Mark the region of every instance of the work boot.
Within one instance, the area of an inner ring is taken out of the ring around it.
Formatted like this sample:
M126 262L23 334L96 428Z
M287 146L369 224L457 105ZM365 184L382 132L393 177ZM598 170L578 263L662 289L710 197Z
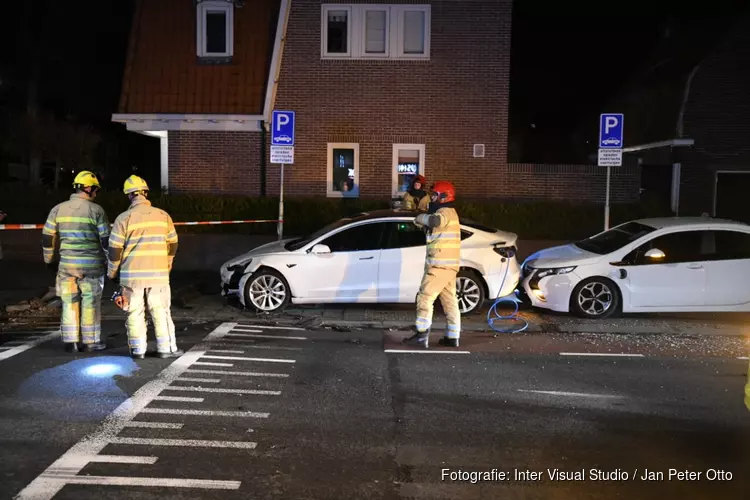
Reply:
M182 356L185 352L181 349L177 349L176 351L172 352L160 352L157 354L159 358L164 359L172 358L176 358Z
M134 349L130 349L130 354L133 359L137 359L140 360L145 359L145 353L138 353L133 350Z
M79 352L79 348L78 343L74 342L65 342L64 345L65 351L68 353L75 353Z
M83 343L82 350L84 352L93 352L105 350L107 347L105 343L99 342L94 342L96 343L84 344Z
M402 340L402 343L408 345L413 345L421 347L427 349L429 345L429 335L430 331L429 329L425 332L420 332L415 330L414 328L415 332L412 336Z
M459 347L459 339L457 338L452 338L444 337L439 340L439 345L447 347Z

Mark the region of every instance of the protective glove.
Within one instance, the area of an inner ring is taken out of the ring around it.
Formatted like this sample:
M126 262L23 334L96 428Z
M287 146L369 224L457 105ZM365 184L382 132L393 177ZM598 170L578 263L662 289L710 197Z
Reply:
M419 214L414 220L414 224L420 227L422 227L426 226L429 219L430 214Z

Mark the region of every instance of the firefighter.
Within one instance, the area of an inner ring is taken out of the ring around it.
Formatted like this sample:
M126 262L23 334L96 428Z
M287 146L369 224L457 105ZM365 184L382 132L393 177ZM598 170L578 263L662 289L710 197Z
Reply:
M420 175L416 175L412 181L409 189L404 196L404 209L410 211L416 211L427 212L429 207L430 197L425 190L426 179Z
M67 352L87 352L104 350L106 346L101 340L101 298L106 267L106 255L110 226L105 210L93 201L101 187L95 174L89 171L82 171L74 179L73 186L76 191L69 200L55 206L50 212L43 229L43 257L45 264L51 267L57 263L56 292L62 302L61 334Z
M171 294L169 277L178 243L178 239L173 222L168 213L153 206L147 198L149 190L147 183L140 177L132 175L125 181L123 191L128 196L131 206L115 220L109 240L109 256L108 277L120 286L122 297L115 302L127 312L126 326L131 356L135 359L144 359L146 350L147 338L146 308L149 313L155 330L157 354L160 358L174 358L185 353L176 346L175 329L171 314Z
M460 264L460 224L458 214L453 206L455 201L455 189L452 183L445 181L436 181L432 188L431 199L428 213L420 214L415 218L414 223L425 228L427 232L427 245L425 269L419 292L417 296L415 334L404 341L427 348L432 321L434 300L439 297L447 319L447 333L439 342L441 346L458 347L459 343L461 321L456 289L456 282Z
M747 380L745 388L745 397L744 401L747 408L750 412L750 364L748 368L748 373Z

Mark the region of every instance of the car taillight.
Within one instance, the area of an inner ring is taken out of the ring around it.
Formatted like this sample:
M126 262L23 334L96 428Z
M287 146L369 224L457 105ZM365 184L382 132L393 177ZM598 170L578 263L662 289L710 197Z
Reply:
M514 246L498 247L497 246L492 248L496 253L505 258L509 259L515 257L517 251Z

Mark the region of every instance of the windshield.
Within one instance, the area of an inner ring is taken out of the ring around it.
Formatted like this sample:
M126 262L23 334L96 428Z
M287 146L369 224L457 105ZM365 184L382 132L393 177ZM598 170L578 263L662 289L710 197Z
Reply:
M350 223L353 220L349 218L344 218L332 223L309 235L302 238L297 238L290 241L285 244L285 249L289 251L295 251L305 246L316 239L333 230L337 229Z
M592 237L573 243L583 250L602 255L611 253L655 230L655 228L636 222L628 222Z

